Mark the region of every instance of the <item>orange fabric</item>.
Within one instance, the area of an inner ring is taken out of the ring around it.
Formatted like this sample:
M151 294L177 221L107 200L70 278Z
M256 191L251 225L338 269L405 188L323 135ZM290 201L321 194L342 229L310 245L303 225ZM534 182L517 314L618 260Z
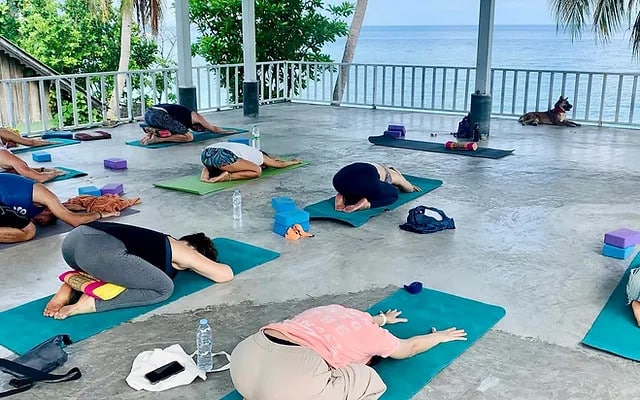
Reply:
M121 198L117 195L111 194L104 194L106 195L98 196L84 195L73 197L63 204L69 209L75 211L98 212L110 212L121 211L129 207L141 203L141 198L125 199Z

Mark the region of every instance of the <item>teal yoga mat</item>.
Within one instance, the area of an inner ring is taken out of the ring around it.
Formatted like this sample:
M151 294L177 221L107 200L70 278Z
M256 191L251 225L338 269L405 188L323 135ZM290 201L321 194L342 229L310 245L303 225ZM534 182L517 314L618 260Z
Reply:
M403 312L402 316L408 318L409 322L385 326L391 333L401 338L427 333L434 327L439 330L455 327L466 330L468 340L443 343L426 352L404 360L384 359L374 367L388 387L381 400L406 400L412 397L442 370L450 364L495 325L507 313L500 307L425 288L422 292L415 295L409 294L403 288L370 308L369 313L376 314L387 309L397 309ZM241 396L235 391L225 396L222 400L242 400Z
M480 147L475 151L471 151L449 150L445 148L443 143L430 142L402 139L398 139L385 135L379 136L370 136L368 139L372 144L377 145L390 147L424 151L451 154L464 156L497 159L504 157L513 153L515 150L504 150Z
M304 208L310 215L310 219L327 219L340 221L349 224L354 227L358 227L363 225L371 218L380 215L385 211L392 210L421 196L441 186L443 182L440 180L429 179L406 175L406 179L414 185L419 186L422 190L422 192L405 193L401 192L397 201L388 206L348 213L337 211L335 209L335 197L310 205Z
M184 144L196 142L205 141L210 139L221 138L231 136L236 134L245 133L249 131L245 129L223 127L223 129L235 131L233 133L225 134L221 134L210 132L192 132L195 139L191 142L184 143L170 142L156 143L148 145L142 145L139 140L125 142L129 145L145 148L152 149L164 148Z
M640 253L638 253L629 266L619 283L582 341L587 346L611 353L631 360L640 361L640 330L633 315L631 307L627 303L626 287L630 271L632 269L640 266Z
M46 183L65 180L73 178L86 176L89 175L85 172L68 168L57 166L55 168L66 172L65 174L57 177L51 180L46 182Z
M57 320L42 316L42 312L50 296L45 297L0 313L0 344L4 346L18 354L23 354L34 346L55 335L63 333L69 334L74 343L97 334L159 307L210 286L215 283L192 272L186 271L178 274L174 281L175 285L173 294L167 301L153 305L115 310L105 312L73 316L65 320ZM214 242L219 251L219 261L231 265L235 274L237 274L270 261L278 257L279 253L245 243L225 238L215 238ZM47 279L58 279L55 275Z
M66 139L60 138L53 139L47 139L54 144L44 146L30 147L19 147L10 150L15 154L26 153L36 151L41 151L54 148L59 147L78 144L81 142L77 140Z

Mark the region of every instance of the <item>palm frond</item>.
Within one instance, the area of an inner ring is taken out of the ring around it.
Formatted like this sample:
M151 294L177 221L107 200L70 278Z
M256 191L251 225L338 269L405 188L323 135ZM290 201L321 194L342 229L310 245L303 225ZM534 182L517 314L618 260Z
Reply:
M631 30L630 43L631 41L633 54L636 58L640 58L640 12L636 13L636 18Z
M570 34L572 40L579 37L585 25L585 22L591 11L591 0L548 0L549 6L555 19L557 29L561 28Z
M593 12L593 25L596 33L605 40L609 40L614 31L619 29L626 14L627 6L624 0L597 0Z
M162 0L135 0L134 4L136 12L136 18L138 23L145 32L148 25L149 26L153 35L157 35L158 33L160 21L162 20L163 10L163 5Z

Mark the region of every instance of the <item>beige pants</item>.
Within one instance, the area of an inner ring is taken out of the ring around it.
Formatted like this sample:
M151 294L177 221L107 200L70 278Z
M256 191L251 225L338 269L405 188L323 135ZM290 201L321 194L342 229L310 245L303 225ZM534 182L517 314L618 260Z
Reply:
M374 369L362 364L355 364L336 369L332 368L314 351L300 346L290 346L273 343L261 331L240 342L232 352L230 372L233 383L238 392L247 400L376 400L387 390L385 385Z

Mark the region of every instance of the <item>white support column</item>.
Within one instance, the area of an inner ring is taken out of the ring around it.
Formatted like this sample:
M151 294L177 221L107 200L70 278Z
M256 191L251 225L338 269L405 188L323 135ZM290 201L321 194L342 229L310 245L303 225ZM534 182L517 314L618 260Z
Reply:
M256 70L255 25L255 0L242 0L243 43L243 64L244 68L243 95L243 114L246 116L257 116L259 111L259 99L257 77Z
M495 0L481 0L480 4L479 21L477 52L476 77L476 84L475 89L482 94L489 94L491 83L491 59L493 35Z
M186 106L195 111L197 109L196 90L193 85L192 74L192 61L190 31L189 10L188 0L176 0L175 4L176 10L176 26L177 44L176 44L178 64L178 91L179 103Z

